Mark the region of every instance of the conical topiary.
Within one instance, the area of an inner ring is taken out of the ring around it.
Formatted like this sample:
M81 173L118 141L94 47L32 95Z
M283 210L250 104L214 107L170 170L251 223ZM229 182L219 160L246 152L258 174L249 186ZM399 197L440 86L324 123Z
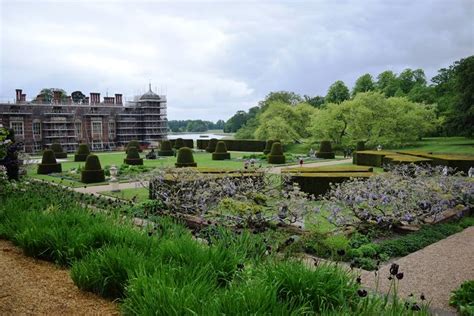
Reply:
M67 158L67 153L63 151L63 149L60 143L54 143L51 145L51 149L54 153L56 158L59 159L63 159Z
M175 140L175 144L174 147L177 151L178 150L183 147L185 147L184 140L182 138L178 138Z
M365 149L365 142L363 141L358 141L356 145L356 151L364 151Z
M218 141L216 147L216 149L214 153L212 153L212 160L223 160L230 159L230 153L227 152L227 150L226 145L224 141Z
M127 153L127 157L124 159L124 163L130 165L143 165L143 159L141 158L140 157L138 150L136 147L129 147Z
M267 140L266 143L265 148L263 152L266 156L267 155L271 152L272 145L274 142L274 140Z
M216 148L218 140L216 138L212 138L212 140L211 138L206 149L207 152L212 153L216 151Z
M316 154L316 157L321 158L329 159L333 159L335 158L335 154L332 150L331 142L329 141L321 141L319 150Z
M286 162L285 156L284 155L282 146L280 142L274 142L272 145L270 154L268 155L267 159L269 163L274 164L282 164Z
M142 150L140 144L138 140L134 140L130 141L127 145L125 152L128 154L128 152L129 148L133 147L137 148L138 152L142 152Z
M80 144L76 153L74 157L74 161L78 162L79 161L86 161L87 157L90 153L90 152L89 148L87 144Z
M174 152L172 148L171 143L169 140L165 140L161 142L160 150L158 151L158 155L161 156L174 156Z
M57 163L54 152L52 150L48 149L43 152L42 161L38 166L37 173L39 174L43 174L58 173L62 172L62 168L60 163Z
M177 161L175 164L176 167L196 167L197 165L198 164L194 162L193 154L191 149L187 147L183 147L179 149L177 156Z
M86 183L95 183L104 182L105 180L105 175L104 171L101 167L101 165L99 159L96 155L92 154L91 154L87 157L84 169L81 172L81 182Z

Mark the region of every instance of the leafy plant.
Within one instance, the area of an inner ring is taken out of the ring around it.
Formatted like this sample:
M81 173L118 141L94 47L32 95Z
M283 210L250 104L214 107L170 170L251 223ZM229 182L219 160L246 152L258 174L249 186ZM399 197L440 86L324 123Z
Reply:
M452 292L452 295L450 299L450 305L451 305L457 308L461 315L474 315L474 280L470 280L462 283L460 287Z

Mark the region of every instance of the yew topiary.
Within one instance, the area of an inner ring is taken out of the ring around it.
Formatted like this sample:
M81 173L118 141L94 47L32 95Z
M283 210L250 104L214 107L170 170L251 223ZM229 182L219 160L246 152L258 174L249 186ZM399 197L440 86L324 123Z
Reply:
M226 145L224 141L218 141L216 147L216 149L214 153L212 153L212 160L223 160L230 159L230 153L227 152L227 150Z
M104 182L105 180L105 175L104 171L101 167L101 165L99 159L96 155L92 154L91 154L87 156L87 157L84 169L81 172L81 182L86 183L95 183Z
M62 172L62 168L60 163L57 163L55 155L53 151L49 149L48 149L43 152L42 161L38 166L37 173L39 174L43 174L58 173Z
M63 151L63 149L60 143L54 143L51 145L51 149L54 153L56 158L59 159L63 159L67 158L67 153Z
M265 148L263 152L266 156L267 155L271 152L272 146L274 142L274 140L267 140L266 143Z
M142 150L140 144L138 140L134 140L130 141L127 145L125 152L128 154L128 150L132 147L133 147L137 148L138 152L142 152Z
M138 150L136 147L129 147L127 153L127 157L124 159L124 163L130 165L143 165L143 159L141 158L140 157Z
M179 150L181 148L185 147L184 140L181 138L177 138L175 142L174 148L177 150Z
M216 148L218 140L216 138L212 138L212 140L211 138L206 149L206 151L210 153L214 153L216 150Z
M356 145L356 151L364 151L365 149L365 142L363 141L358 141Z
M268 162L272 164L282 164L286 162L285 156L284 155L282 146L280 142L274 142L272 145L270 153L267 158Z
M175 164L176 167L196 167L197 163L194 161L193 154L191 149L187 147L183 147L179 149L177 156L177 161Z
M160 150L158 151L158 155L161 156L173 156L174 154L174 152L172 148L171 143L169 140L165 140L161 142Z
M333 159L335 158L335 154L332 149L331 142L329 141L321 141L319 150L316 154L316 157L321 158L329 159Z
M87 157L90 153L90 152L89 148L87 144L80 144L76 153L74 157L74 161L78 162L79 161L86 161Z

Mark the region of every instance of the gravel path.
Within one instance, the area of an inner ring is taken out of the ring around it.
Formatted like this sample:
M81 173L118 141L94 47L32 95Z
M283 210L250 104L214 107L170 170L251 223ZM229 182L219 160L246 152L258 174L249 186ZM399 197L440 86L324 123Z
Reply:
M69 275L69 270L57 268L54 264L24 256L21 250L14 246L8 241L0 240L0 315L119 315L117 305L86 292L80 291L74 284Z
M422 292L425 294L427 300L431 302L431 308L435 311L444 311L454 313L455 309L449 306L449 299L451 291L457 288L464 281L474 279L474 227L470 227L461 232L449 237L411 254L395 261L400 267L400 271L404 273L404 278L399 283L399 292L401 296L407 298L412 292L417 300ZM380 290L386 292L390 281L386 278L389 274L390 263L380 268ZM363 271L362 276L363 284L369 288L373 288L375 283L375 277L373 272Z

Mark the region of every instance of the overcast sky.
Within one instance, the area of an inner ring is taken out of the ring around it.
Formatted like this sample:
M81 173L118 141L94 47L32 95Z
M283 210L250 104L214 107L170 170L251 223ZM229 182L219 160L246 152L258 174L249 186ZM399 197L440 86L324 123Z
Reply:
M227 119L238 110L253 106L271 91L288 90L307 95L325 95L330 84L341 79L351 88L358 76L368 72L374 76L387 69L399 72L406 68L423 68L430 79L440 67L446 67L456 60L474 54L474 0L377 1L373 0L311 1L168 1L11 1L1 0L1 30L0 100L14 99L14 88L22 88L29 98L35 96L41 88L62 88L67 91L100 92L102 97L106 94L123 93L128 99L146 90L150 79L154 89L168 96L168 119Z

